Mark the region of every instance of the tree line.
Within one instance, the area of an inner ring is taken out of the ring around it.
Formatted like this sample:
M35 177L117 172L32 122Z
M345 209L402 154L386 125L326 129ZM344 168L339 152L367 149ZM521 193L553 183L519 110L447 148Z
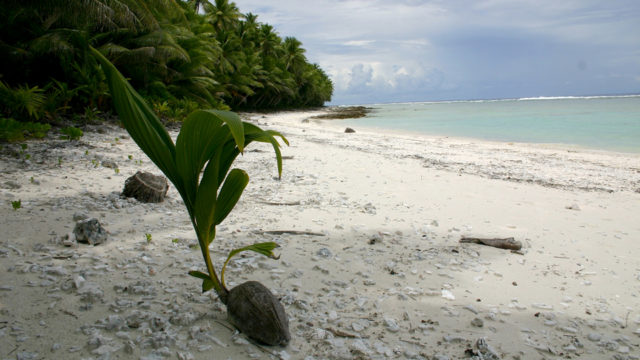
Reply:
M319 66L308 61L302 43L294 37L281 38L271 25L259 22L255 14L242 14L234 3L227 0L203 1L187 0L3 0L0 5L4 20L0 24L0 93L3 117L42 121L79 113L85 118L110 109L109 91L100 67L89 51L89 45L97 49L116 65L162 117L174 118L200 107L235 110L316 107L331 99L333 88L331 80Z

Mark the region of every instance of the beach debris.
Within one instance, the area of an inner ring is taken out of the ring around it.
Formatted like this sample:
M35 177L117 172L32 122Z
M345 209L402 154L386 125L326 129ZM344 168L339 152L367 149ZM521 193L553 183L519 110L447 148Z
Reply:
M9 180L4 183L4 188L9 189L16 190L21 188L23 186L21 185L15 181L11 180Z
M356 132L353 128L347 127L344 132L347 133L354 133Z
M307 231L289 230L273 230L271 231L255 231L253 232L257 234L278 235L282 235L286 234L295 235L299 235L320 236L327 236L323 233Z
M501 357L494 348L490 346L485 338L481 338L476 341L475 346L477 349L479 358L486 360L497 360L501 359Z
M73 213L73 220L75 221L79 221L88 219L90 217L87 213L80 211Z
M113 169L117 169L118 167L117 163L115 161L108 159L101 161L101 165L104 167Z
M77 241L76 236L73 232L69 232L61 237L59 240L61 244L67 247L74 247L77 245Z
M459 241L461 243L472 243L484 245L503 249L514 250L520 250L522 247L522 243L516 240L512 237L506 238L485 238L467 237L463 236Z
M251 338L268 345L285 345L290 341L291 337L289 331L289 322L283 306L270 290L260 283L255 281L248 281L231 289L228 294L227 305L227 311L230 322L242 332Z
M573 204L566 206L565 205L565 209L577 211L580 211L581 210L579 206L578 205L574 203L575 204Z
M262 201L261 201L258 201L261 203L266 205L279 206L298 206L302 204L301 201L283 202Z
M137 172L126 180L122 195L126 197L132 197L141 202L148 203L159 203L163 201L167 193L169 186L167 179L163 176L156 175L146 172L139 171Z
M102 226L96 218L89 218L91 219L82 220L77 222L73 232L78 242L87 243L91 245L98 245L107 241L107 232Z
M331 258L333 255L329 248L322 248L318 250L316 254L317 255L324 258Z
M449 300L455 300L455 297L451 291L446 289L442 289L444 290L441 290L441 294L442 298Z
M368 243L371 245L382 242L383 239L381 234L380 233L376 233L371 236Z

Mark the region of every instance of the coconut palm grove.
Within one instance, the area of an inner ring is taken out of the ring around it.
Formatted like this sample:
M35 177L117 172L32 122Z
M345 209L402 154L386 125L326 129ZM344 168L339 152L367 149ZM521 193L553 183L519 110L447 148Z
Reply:
M243 14L234 3L226 0L205 1L159 0L64 0L30 1L5 0L0 3L0 10L4 19L0 24L0 130L4 139L41 133L39 126L58 122L61 118L88 121L111 112L110 93L100 66L90 53L89 46L96 48L115 65L152 106L158 115L165 120L179 120L197 108L252 110L316 107L331 99L333 88L331 80L319 66L308 61L302 43L294 37L281 37L271 25L260 22L255 14Z

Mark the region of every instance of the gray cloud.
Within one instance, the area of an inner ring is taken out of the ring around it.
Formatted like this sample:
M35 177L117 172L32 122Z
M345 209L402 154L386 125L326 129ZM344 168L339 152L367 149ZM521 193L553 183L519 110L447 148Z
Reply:
M273 25L282 36L294 36L303 42L309 59L320 64L333 79L335 87L334 103L356 103L429 100L595 94L640 92L640 3L634 0L624 0L608 2L585 0L486 0L476 1L404 0L400 1L330 0L303 1L283 0L268 5L256 0L235 1L241 11L259 14L259 20Z

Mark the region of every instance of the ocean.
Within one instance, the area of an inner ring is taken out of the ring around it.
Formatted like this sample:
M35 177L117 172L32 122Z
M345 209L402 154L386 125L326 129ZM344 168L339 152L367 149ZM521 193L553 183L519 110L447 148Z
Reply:
M414 132L432 135L472 138L492 141L559 144L602 150L640 153L640 95L624 96L560 97L462 101L402 103L366 105L374 109L366 118L344 120L345 125Z

